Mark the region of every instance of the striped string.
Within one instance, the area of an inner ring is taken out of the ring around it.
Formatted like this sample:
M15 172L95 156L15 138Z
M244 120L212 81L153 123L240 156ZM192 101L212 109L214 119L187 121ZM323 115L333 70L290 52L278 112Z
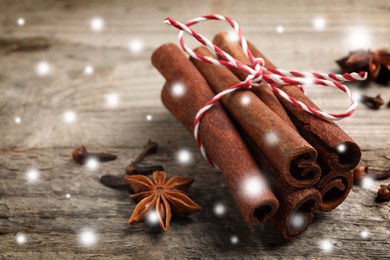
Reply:
M179 22L171 18L166 18L163 22L180 30L178 37L181 48L193 58L204 62L218 66L224 66L230 68L238 69L248 74L247 78L243 81L230 87L216 95L201 108L196 115L194 122L194 136L198 146L202 154L212 165L216 166L206 152L201 141L199 134L199 129L201 120L207 111L213 107L213 105L226 95L240 89L250 88L253 86L260 86L260 82L265 82L267 86L271 88L275 94L301 108L305 111L321 118L333 120L340 120L353 114L357 106L357 103L349 88L341 83L345 81L361 80L365 80L367 76L366 72L338 74L329 74L314 72L306 72L290 71L274 68L266 68L263 59L254 57L249 48L246 40L237 22L228 17L216 14L212 15L207 15L192 19L185 24ZM349 97L350 105L344 112L336 114L328 113L318 110L290 96L275 85L295 85L304 90L304 85L317 85L326 86L341 90ZM205 37L189 27L200 22L210 21L213 20L225 21L234 29L238 36L238 40L246 56L250 60L250 65L246 65L222 50ZM205 56L190 49L184 42L184 32L190 35L216 55L219 59Z

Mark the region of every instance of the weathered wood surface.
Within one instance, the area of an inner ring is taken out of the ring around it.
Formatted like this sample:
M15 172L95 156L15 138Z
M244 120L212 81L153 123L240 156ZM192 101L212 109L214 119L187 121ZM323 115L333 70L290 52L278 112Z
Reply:
M355 25L364 26L370 37L370 48L390 47L390 1L329 1L318 3L311 1L256 1L255 5L242 1L198 1L193 3L181 1L21 1L0 0L0 6L0 179L0 257L55 259L62 258L147 258L151 259L216 258L321 258L390 258L390 205L374 203L376 187L365 189L355 186L345 203L331 213L319 214L308 231L294 241L283 241L269 224L254 227L248 226L242 221L222 178L200 158L192 137L174 119L162 105L159 96L164 80L151 65L149 60L151 52L163 42L176 41L176 32L161 22L168 15L183 21L205 13L220 13L234 17L240 24L248 37L277 64L287 69L332 71L336 69L333 60L347 53L353 47L345 40L348 29ZM156 233L145 225L127 226L127 220L135 206L128 198L128 192L108 189L99 183L99 177L107 173L122 174L125 167L149 138L158 141L161 147L160 152L148 160L163 164L170 175L194 176L196 180L189 194L205 208L203 212L187 219L174 219L168 234ZM390 110L385 108L374 112L361 105L352 118L339 123L363 148L363 162L371 166L390 167ZM103 164L95 171L91 171L72 162L69 157L73 147L82 143L92 150L110 151L119 155L118 161ZM317 88L309 90L311 96L322 107L331 111L341 111L347 103L345 98L337 92ZM97 247L82 248L78 243L78 234L85 226L95 229L98 236ZM390 89L371 84L366 89L355 86L355 90L370 94L381 93L387 102L390 98ZM45 77L38 77L35 72L36 63L42 59L53 65L53 72ZM187 148L195 155L191 164L182 166L176 159L177 150ZM114 91L120 95L120 107L113 109L105 107L105 95ZM106 20L106 28L100 32L91 32L88 23L96 15ZM323 16L328 22L325 31L316 32L310 22L317 16ZM226 27L213 23L207 26L197 26L209 37ZM29 168L39 169L40 177L37 183L29 184L24 175ZM138 53L129 52L127 45L132 38L142 41L144 49ZM77 112L77 122L73 124L63 123L62 116L67 109ZM217 202L223 203L228 209L226 216L216 218L212 209ZM330 252L321 252L319 243L323 238L332 240L335 248ZM17 232L26 233L27 243L21 247L14 241ZM83 75L83 69L88 63L95 67L94 75ZM22 27L16 25L17 17L25 17L27 23ZM280 24L285 26L284 34L276 34L275 27ZM238 236L239 244L230 244L230 236ZM368 238L362 238L359 233L365 229L369 232ZM16 125L13 119L21 116L21 123ZM144 118L149 113L154 117L150 122Z

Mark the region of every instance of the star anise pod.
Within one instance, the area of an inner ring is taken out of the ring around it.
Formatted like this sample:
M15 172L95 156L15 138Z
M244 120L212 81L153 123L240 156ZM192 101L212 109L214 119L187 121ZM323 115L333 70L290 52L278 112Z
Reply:
M135 193L134 195L130 195L131 199L138 203L131 217L129 218L128 223L132 224L140 222L143 218L153 210L155 210L161 227L164 231L168 230L172 214L186 215L201 211L202 209L199 205L192 201L184 192L189 189L194 180L195 179L177 176L168 179L165 172L161 171L155 171L152 176L152 180L143 175L126 175L125 178L126 182L131 186Z
M364 71L368 72L369 78L374 80L381 84L387 84L390 79L390 53L385 50L378 50L373 52L369 50L368 51L362 50L358 50L349 53L349 55L338 60L336 62L344 72L350 73Z

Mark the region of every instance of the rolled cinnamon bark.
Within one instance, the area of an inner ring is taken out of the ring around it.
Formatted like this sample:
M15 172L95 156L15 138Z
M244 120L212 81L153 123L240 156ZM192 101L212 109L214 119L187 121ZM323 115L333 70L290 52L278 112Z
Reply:
M351 177L351 172L339 172L346 167L340 167L340 159L335 158L332 165L332 154L337 152L337 145L334 145L336 151L330 153L325 150L322 145L328 146L321 142L310 142L310 140L316 140L312 136L327 136L327 141L334 140L336 136L340 138L338 143L344 143L350 139L338 126L331 122L319 119L314 116L310 116L300 115L309 121L312 118L316 118L316 122L319 121L324 128L320 131L320 127L310 128L311 124L307 127L313 131L312 135L306 134L303 137L310 136L309 142L318 150L322 159L328 158L327 163L323 162L321 164L322 174L321 179L316 186L319 190L321 194L321 201L319 206L319 210L324 211L331 211L343 202L349 193L353 185ZM244 53L240 45L236 42L229 41L226 33L220 33L214 37L214 43L222 49L244 63L250 64ZM267 67L274 67L270 61L262 54L248 41L249 47L255 57L260 57L264 59ZM300 99L304 95L306 104L309 103L313 105L305 95L293 85L289 88L282 86L281 89L290 94L290 92L298 93ZM356 149L359 149L355 143L352 144L348 143L346 156L353 157ZM256 94L262 99L262 91L272 91L263 84L258 88L254 88ZM245 79L246 74L241 71L234 71L241 79ZM297 124L298 128L302 130L304 123ZM286 105L295 111L288 101ZM304 110L296 113L303 114L307 114ZM337 170L333 170L327 165L328 163ZM360 161L360 152L356 159ZM292 122L284 117L282 118L288 122ZM354 163L345 169L353 167ZM336 129L336 133L331 133ZM296 119L294 122L300 122ZM268 101L267 105L271 103Z
M353 175L352 171L346 172L342 172L333 170L328 166L324 163L320 163L322 174L321 179L316 186L319 190L321 194L321 201L319 207L320 211L328 212L334 209L338 206L345 200L352 188L353 184Z
M350 137L336 124L333 121L319 118L290 103L282 98L278 97L281 102L289 112L291 118L303 137L317 150L322 160L333 169L337 171L347 172L355 168L361 160L361 150L357 143ZM300 89L295 86L287 85L278 87L289 95L316 109L319 109ZM263 58L266 62L266 66L272 68L276 67L249 42L248 43L249 47L255 57Z
M206 151L213 161L219 168L226 182L245 221L251 224L256 224L271 217L278 208L278 201L270 189L259 168L229 118L220 104L216 104L213 108L206 113L201 122L199 133ZM152 64L158 69L168 82L163 88L161 97L164 104L177 119L192 133L193 129L193 122L196 114L214 95L208 84L203 77L191 62L187 59L176 45L169 43L161 46L152 54ZM248 181L256 181L261 188L254 194L248 194L245 185ZM181 91L176 91L175 83L181 83Z
M320 157L330 166L337 171L341 171L345 172L354 169L359 162L361 157L361 152L359 146L339 127L332 121L319 118L307 112L282 98L278 96L278 98L289 113L291 119L301 134L318 152ZM244 63L248 61L238 43L229 41L226 37L226 34L221 33L215 37L214 42L221 48ZM300 89L295 86L278 86L289 95L314 108L319 109ZM255 46L248 41L248 46L254 57L263 58L265 62L265 67L276 68L261 52L257 50ZM262 84L259 88L269 92L269 88ZM262 99L262 91L256 90L255 93Z
M280 185L275 188L275 193L278 199L279 198L280 205L277 211L269 220L284 238L289 239L295 238L304 232L312 222L314 215L318 208L321 199L321 195L317 189L313 188L299 189L295 189L290 186L283 185L283 183L276 183Z
M269 220L284 238L291 239L300 235L307 229L312 222L315 213L318 209L321 199L321 194L317 189L313 187L302 189L297 189L289 185L284 181L277 178L278 174L273 164L265 158L263 154L250 137L243 130L237 123L236 128L238 129L255 159L257 161L261 161L262 169L272 184L272 188L279 201L279 207L277 211Z
M291 127L296 130L297 130L294 124L278 99L275 95L273 91L269 88L261 86L261 87L252 88L252 90L269 108L281 118ZM249 59L247 58L238 42L234 42L230 40L228 35L226 32L222 32L214 36L213 43L226 52L234 56L233 57L247 65L250 64ZM245 80L248 74L241 70L235 69L230 69L240 80Z
M221 100L224 106L235 120L251 138L262 151L263 155L275 166L277 177L283 180L293 187L300 188L310 187L316 184L320 178L321 174L318 165L314 164L317 156L315 149L300 136L297 131L291 128L252 92L248 90L239 90L225 96ZM240 81L228 68L213 65L197 60L191 58L191 60L208 82L215 93L219 93L227 88L240 82ZM205 56L213 57L213 54L204 46L195 49L195 51Z

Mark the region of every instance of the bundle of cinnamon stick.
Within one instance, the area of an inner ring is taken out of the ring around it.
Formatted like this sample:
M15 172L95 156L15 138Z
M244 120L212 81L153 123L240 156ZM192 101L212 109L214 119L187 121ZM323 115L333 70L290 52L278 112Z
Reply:
M203 145L208 155L220 170L245 221L251 224L258 224L268 219L279 231L282 236L289 239L296 237L305 231L311 223L316 211L332 211L344 201L353 185L352 171L360 161L361 153L359 146L340 128L332 121L321 119L280 98L265 84L259 87L236 91L223 97L220 102L204 115L199 131ZM152 55L152 63L166 79L162 92L162 101L171 113L192 133L194 128L194 118L199 110L218 93L246 78L246 73L236 70L210 64L194 59L188 59L175 44L167 43L159 47ZM250 64L239 43L229 40L228 33L221 33L215 36L213 43L243 63ZM296 86L278 86L287 94L316 108L312 101ZM249 47L255 57L263 58L267 67L274 68L273 64L248 41ZM215 57L207 48L202 46L194 50L204 56ZM175 91L174 86L179 83L185 90L179 94ZM255 194L249 190L255 185L246 185L252 182L259 184Z

